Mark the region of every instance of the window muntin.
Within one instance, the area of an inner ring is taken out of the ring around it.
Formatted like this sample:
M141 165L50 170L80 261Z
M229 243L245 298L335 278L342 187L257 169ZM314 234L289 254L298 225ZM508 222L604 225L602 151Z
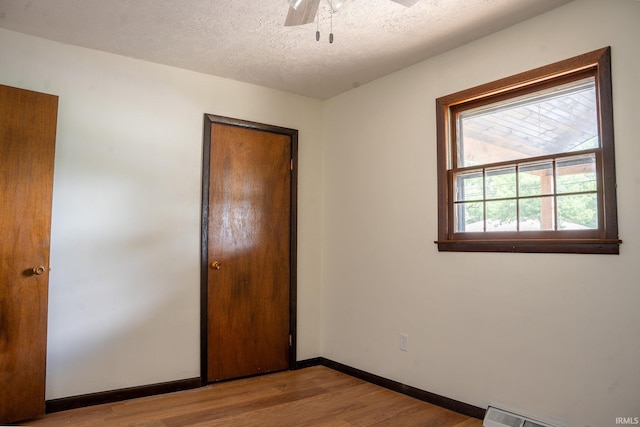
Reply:
M438 127L439 213L438 250L603 253L618 253L617 224L610 69L610 49L606 48L538 69L437 99Z
M598 218L598 200L596 162L596 152L583 152L578 155L567 155L554 157L543 161L519 161L506 165L466 169L459 172L452 171L454 187L454 233L473 232L540 231L597 229L599 225Z

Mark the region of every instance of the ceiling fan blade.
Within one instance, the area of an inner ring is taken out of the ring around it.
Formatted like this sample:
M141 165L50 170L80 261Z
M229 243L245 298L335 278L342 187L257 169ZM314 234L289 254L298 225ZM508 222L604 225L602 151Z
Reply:
M285 22L285 26L295 26L308 24L314 22L318 9L320 0L301 0L296 8L290 6Z
M417 3L420 0L392 0L392 1L405 6L408 7L410 7Z
M303 0L288 0L289 5L295 9L298 9L300 5L305 1Z

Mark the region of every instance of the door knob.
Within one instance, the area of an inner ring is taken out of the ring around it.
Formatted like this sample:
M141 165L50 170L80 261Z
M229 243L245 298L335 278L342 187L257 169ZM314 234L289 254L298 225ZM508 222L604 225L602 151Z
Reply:
M34 275L39 275L43 274L46 270L45 266L37 266L33 267L32 271Z
M221 264L217 261L213 261L211 264L211 268L215 270L220 270L221 266Z

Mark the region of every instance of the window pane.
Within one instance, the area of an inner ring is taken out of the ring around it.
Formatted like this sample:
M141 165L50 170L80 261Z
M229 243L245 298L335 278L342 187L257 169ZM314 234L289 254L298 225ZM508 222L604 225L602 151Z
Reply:
M454 180L456 186L455 191L455 200L458 201L482 200L484 198L483 189L483 176L482 171L474 171L472 172L468 172L455 175Z
M484 206L482 202L473 202L471 203L461 203L455 205L455 232L480 232L484 231Z
M519 211L520 231L549 230L554 230L554 208L553 204L554 200L552 196L545 197L541 197L522 199L519 202Z
M595 165L595 154L561 159L556 162L556 185L558 194L574 192L593 191L597 191L597 183Z
M595 92L595 80L591 77L537 92L461 112L457 117L458 147L458 166L463 167L481 164L487 164L595 148L599 147L597 107Z
M515 167L488 169L486 172L486 194L486 199L511 198L516 197L516 178Z
M597 193L591 194L583 194L559 196L557 198L558 229L565 230L576 229L574 230L585 229L598 229Z
M487 201L486 204L486 231L517 231L517 204L516 200L498 200L496 201Z
M519 197L553 194L553 166L552 162L542 162L540 163L536 163L524 164L518 167L519 173L518 177L519 183Z

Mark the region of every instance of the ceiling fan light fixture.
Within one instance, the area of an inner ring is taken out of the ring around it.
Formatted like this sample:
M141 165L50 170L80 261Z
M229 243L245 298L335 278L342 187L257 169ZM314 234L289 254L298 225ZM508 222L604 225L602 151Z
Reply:
M342 8L344 5L349 3L353 0L333 0L331 1L331 5L333 12L335 12Z
M419 1L417 0L391 0L396 3L397 3L406 7L411 7Z

